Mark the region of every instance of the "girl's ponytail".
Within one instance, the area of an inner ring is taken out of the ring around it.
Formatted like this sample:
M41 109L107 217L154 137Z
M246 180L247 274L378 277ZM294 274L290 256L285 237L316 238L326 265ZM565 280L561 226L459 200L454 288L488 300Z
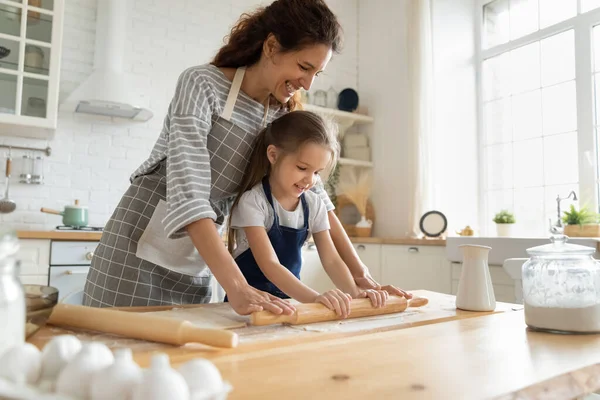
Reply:
M257 184L261 182L264 176L269 173L270 163L266 155L267 148L270 142L271 130L270 122L258 135L255 139L253 147L245 174L238 192L230 211L227 227L227 243L229 252L232 253L235 246L235 231L231 225L231 216L236 208L243 193L251 189Z

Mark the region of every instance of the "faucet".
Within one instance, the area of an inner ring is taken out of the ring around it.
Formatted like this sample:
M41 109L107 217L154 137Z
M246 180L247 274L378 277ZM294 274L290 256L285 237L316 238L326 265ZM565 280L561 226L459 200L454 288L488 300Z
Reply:
M555 227L559 228L563 227L562 223L561 212L560 204L562 200L564 200L568 199L572 197L573 202L578 200L578 198L575 192L575 191L571 191L567 197L561 198L558 194L556 199L557 203L557 222L555 226Z

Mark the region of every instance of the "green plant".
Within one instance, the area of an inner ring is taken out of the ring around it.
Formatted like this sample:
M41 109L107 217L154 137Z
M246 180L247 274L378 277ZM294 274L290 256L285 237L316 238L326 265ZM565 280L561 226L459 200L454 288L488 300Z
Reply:
M507 210L501 210L501 211L497 213L494 217L493 222L497 223L498 224L512 224L516 222L515 218L513 214Z
M569 211L564 211L564 214L562 218L563 222L568 225L580 225L593 224L598 222L600 215L587 209L587 207L581 207L579 211L575 209L574 205L571 205Z
M340 167L339 163L337 163L328 178L324 185L324 187L329 196L330 199L334 206L337 207L337 201L336 188L339 182L340 176Z

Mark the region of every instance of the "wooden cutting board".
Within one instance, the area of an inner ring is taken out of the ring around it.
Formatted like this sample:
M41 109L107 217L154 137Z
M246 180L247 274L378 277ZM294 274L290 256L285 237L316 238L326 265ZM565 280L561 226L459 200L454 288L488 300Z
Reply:
M91 341L103 342L111 348L129 347L133 350L135 360L142 366L147 366L152 353L159 351L169 354L173 363L180 363L198 357L212 358L222 354L239 353L246 353L260 350L265 342L270 346L284 346L305 342L313 342L405 328L481 316L489 313L470 312L455 309L455 296L422 290L412 291L416 296L429 298L429 304L423 307L407 310L402 313L305 325L287 326L282 325L264 326L245 326L250 318L237 315L227 303L206 304L181 307L143 307L119 308L133 312L154 312L167 317L186 319L208 328L207 319L217 319L225 325L229 324L239 336L240 344L236 349L229 350L212 348L198 344L190 344L180 347L120 337L108 334L46 326L28 340L40 348L54 336L67 333L74 334L84 342ZM506 303L497 303L496 312L505 312L522 306ZM193 314L196 309L197 316Z

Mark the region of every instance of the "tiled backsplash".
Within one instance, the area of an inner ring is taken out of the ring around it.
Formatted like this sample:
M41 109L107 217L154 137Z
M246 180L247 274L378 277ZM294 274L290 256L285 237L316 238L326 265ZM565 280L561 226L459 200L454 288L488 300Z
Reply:
M270 1L242 0L213 1L209 0L134 0L126 47L125 67L137 88L150 97L155 117L146 123L137 124L104 118L60 113L55 138L47 141L0 136L0 144L45 148L52 147L52 156L44 158L44 185L19 184L20 160L25 152L13 151L14 167L11 182L11 198L17 202L17 210L10 214L0 215L0 222L10 224L18 229L51 229L62 223L60 216L44 214L38 210L42 207L60 209L77 199L89 207L90 225L104 225L129 183L129 176L147 156L158 135L179 74L189 66L208 62L220 46L223 38L240 14ZM94 54L96 0L70 0L66 3L60 90L63 99L91 73ZM315 81L315 89L327 89L332 86L338 91L346 87L357 87L358 76L357 47L357 20L358 0L331 0L327 2L341 20L345 35L344 53L334 57L325 73ZM0 170L4 176L3 161Z

